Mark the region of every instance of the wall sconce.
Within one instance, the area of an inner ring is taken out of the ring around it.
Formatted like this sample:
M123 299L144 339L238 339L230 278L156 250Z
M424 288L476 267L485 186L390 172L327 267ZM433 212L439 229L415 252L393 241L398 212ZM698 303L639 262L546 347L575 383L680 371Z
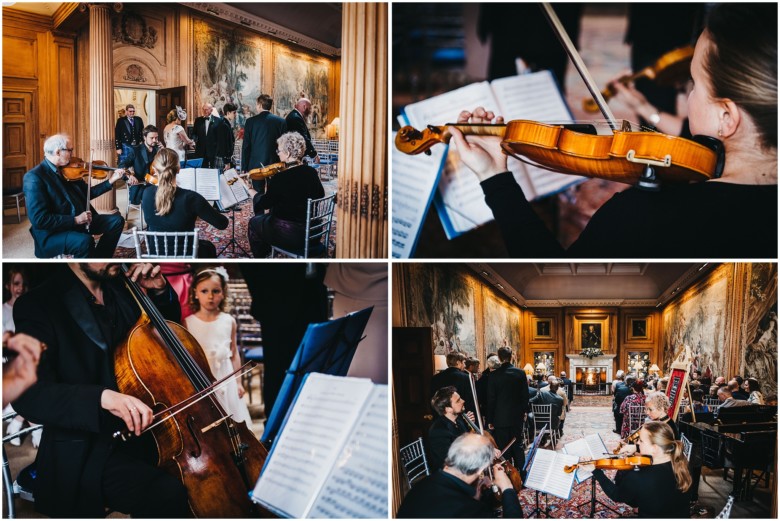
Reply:
M526 363L523 369L527 376L531 376L533 374L534 370L533 366L529 363Z
M648 371L654 375L657 376L660 371L660 369L657 364L652 364Z
M446 359L446 355L434 355L434 367L435 373L437 373L447 369Z
M326 126L326 133L329 139L333 139L338 140L339 138L340 124L340 120L338 116L333 119L333 120L330 124Z

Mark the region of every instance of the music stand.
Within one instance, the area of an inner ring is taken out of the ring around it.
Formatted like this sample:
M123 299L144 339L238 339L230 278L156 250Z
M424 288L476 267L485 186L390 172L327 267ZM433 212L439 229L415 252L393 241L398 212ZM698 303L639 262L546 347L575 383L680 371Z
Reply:
M545 424L535 438L528 452L523 470L526 477L527 475L537 450L541 444L541 441L547 430L547 424ZM543 511L540 507L539 490L535 490L535 506L528 517L536 516L539 519L543 513L546 518L550 518L549 504L546 492L542 493L545 497L545 507Z
M621 516L621 513L615 509L597 499L596 492L596 479L592 476L590 477L591 483L591 498L583 502L575 507L579 510L583 506L590 504L591 506L591 511L590 518L594 518L596 505L597 503L601 505L607 509Z
M355 353L373 308L373 306L327 322L309 324L294 358L286 372L285 378L274 405L273 409L268 417L261 441L266 444L271 443L281 427L306 375L311 372L318 372L335 376L346 376Z
M228 217L232 221L231 232L231 237L221 250L217 253L217 257L221 256L228 248L228 247L232 246L231 254L235 257L237 248L242 252L245 257L252 257L247 252L235 238L235 218L236 208L240 202L230 208L231 212L231 216Z

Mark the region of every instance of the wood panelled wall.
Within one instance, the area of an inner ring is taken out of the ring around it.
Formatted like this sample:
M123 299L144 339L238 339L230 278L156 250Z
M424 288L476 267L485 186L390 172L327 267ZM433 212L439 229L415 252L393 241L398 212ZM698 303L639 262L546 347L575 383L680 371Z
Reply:
M21 178L27 170L43 159L42 146L47 136L63 131L73 137L77 155L85 158L89 147L89 111L90 107L88 10L80 10L78 3L63 3L53 17L37 15L3 7L3 114L4 118L3 163L3 182L5 187L21 186ZM195 105L194 78L194 57L194 27L197 19L255 38L268 39L270 49L275 45L288 45L239 27L206 17L177 4L132 5L126 3L123 8L143 16L148 26L156 29L159 44L151 50L114 41L113 47L114 87L153 89L187 86L187 109L191 124L200 111ZM340 59L327 59L332 63L329 84L330 120L340 113ZM271 92L273 85L272 59L265 58L268 69L263 75L263 90ZM128 75L127 67L135 63L143 68L143 81L135 81ZM308 52L295 46L288 46L296 52Z

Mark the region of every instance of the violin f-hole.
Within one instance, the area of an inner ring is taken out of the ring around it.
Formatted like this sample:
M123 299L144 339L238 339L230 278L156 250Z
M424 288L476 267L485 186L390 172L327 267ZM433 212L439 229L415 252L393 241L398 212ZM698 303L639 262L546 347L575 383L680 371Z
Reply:
M195 458L199 458L202 452L202 449L196 432L197 430L195 426L195 418L191 415L189 415L186 421L187 427L190 432L191 436L195 442L197 449L196 451L191 451L190 453L191 457Z

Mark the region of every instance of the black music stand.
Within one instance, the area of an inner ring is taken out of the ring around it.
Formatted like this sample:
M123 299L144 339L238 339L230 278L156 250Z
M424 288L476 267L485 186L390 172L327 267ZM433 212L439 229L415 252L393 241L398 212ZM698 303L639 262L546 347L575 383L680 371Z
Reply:
M236 208L240 202L230 208L231 212L231 216L228 216L232 223L231 233L231 237L221 250L217 253L217 257L220 257L228 248L232 246L232 250L231 252L235 258L237 248L242 252L245 257L251 257L243 247L238 242L235 237L235 218Z
M583 502L575 507L579 510L583 506L590 504L591 506L591 511L590 518L594 518L596 505L597 503L601 505L607 509L621 516L621 513L615 509L597 499L596 492L596 482L595 478L591 475L591 499Z
M544 436L547 431L547 424L545 424L535 438L526 456L526 461L523 470L526 476L527 476L534 458ZM535 489L535 506L528 517L533 517L540 518L543 513L546 518L550 517L549 505L547 493L542 493L545 498L545 506L544 510L541 509L539 496L541 491Z

